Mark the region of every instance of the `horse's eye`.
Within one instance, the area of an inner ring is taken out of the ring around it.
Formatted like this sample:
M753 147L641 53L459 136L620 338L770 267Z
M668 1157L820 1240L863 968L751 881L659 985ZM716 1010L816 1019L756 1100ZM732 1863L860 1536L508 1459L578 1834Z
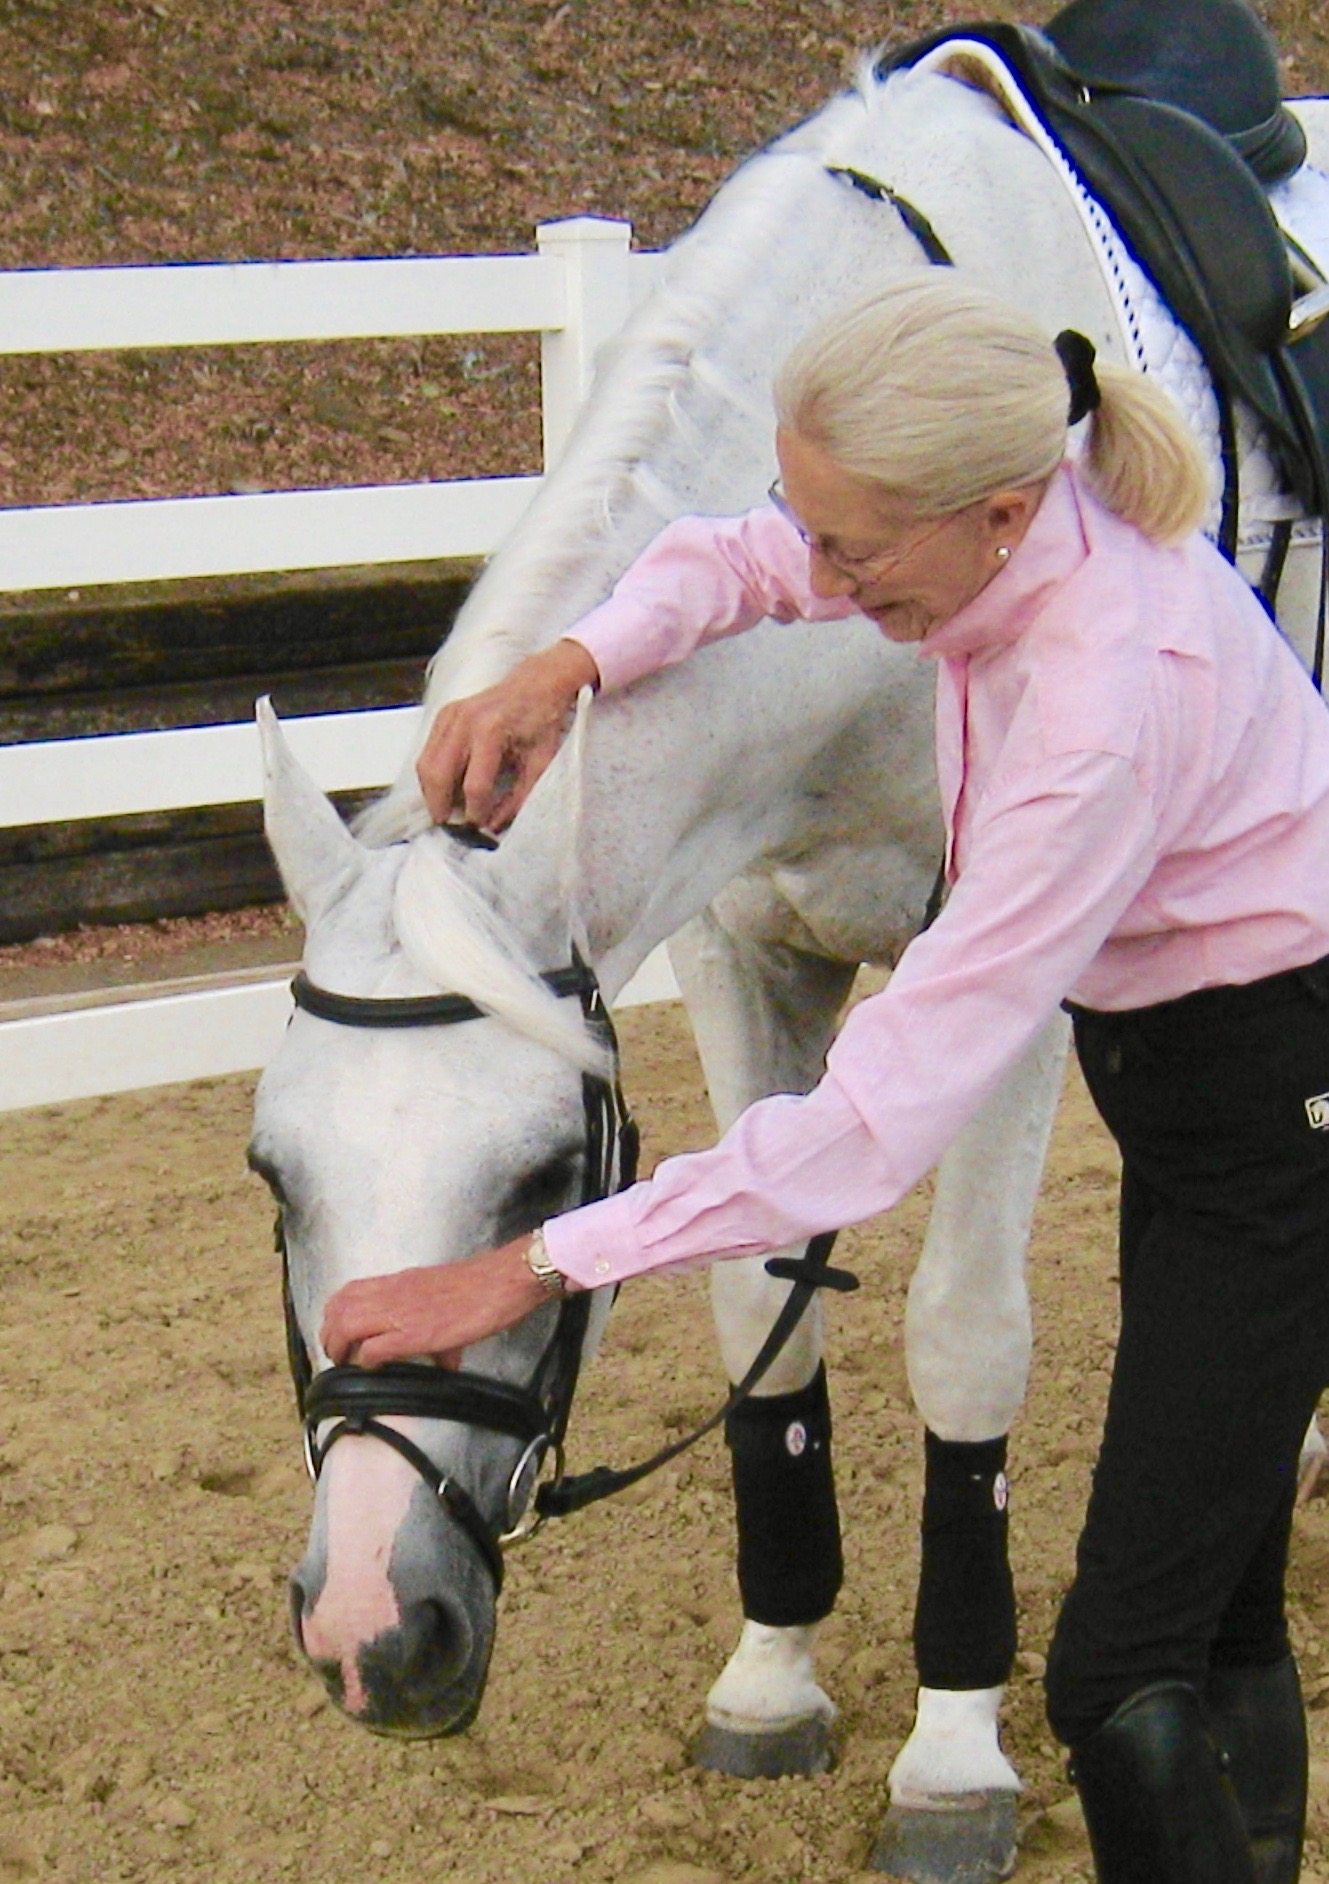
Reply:
M552 1215L566 1209L575 1198L580 1180L582 1158L580 1148L559 1153L522 1178L510 1192L499 1214L499 1243L505 1242L532 1229Z

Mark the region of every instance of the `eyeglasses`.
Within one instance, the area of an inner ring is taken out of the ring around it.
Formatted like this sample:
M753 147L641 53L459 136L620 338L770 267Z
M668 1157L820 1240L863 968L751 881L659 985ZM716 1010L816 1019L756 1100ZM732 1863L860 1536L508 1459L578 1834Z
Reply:
M777 481L769 487L768 501L794 529L804 544L840 573L859 584L879 577L906 559L943 530L959 512L950 512L898 549L871 553L858 557L849 556L829 547L826 536L809 531L787 500Z

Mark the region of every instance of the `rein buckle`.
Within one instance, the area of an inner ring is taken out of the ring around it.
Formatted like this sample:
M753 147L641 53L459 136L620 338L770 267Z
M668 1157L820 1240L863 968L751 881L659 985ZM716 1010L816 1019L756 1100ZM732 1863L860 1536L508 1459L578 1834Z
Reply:
M530 1441L516 1462L509 1479L506 1510L507 1528L498 1535L497 1542L503 1548L525 1542L542 1528L549 1513L540 1501L539 1493L560 1484L565 1474L564 1452L560 1442L543 1433ZM514 1516L514 1509L526 1471L533 1465L534 1469L528 1498L522 1511ZM554 1474L543 1487L539 1481L544 1464L552 1457Z

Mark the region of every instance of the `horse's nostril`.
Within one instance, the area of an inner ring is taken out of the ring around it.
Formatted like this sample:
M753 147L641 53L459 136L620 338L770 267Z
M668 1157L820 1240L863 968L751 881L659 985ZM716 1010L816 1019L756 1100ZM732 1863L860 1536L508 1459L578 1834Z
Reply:
M305 1562L295 1567L286 1587L295 1645L336 1706L368 1730L412 1739L462 1732L474 1720L484 1692L495 1624L492 1582L467 1548L462 1550L458 1589L440 1588L434 1572L411 1574L410 1561L384 1590L390 1601L354 1602L330 1600L328 1582Z
M463 1609L435 1600L423 1600L408 1605L399 1624L360 1649L359 1670L369 1701L363 1724L393 1732L446 1732L468 1723L480 1698L473 1665L476 1645L472 1627Z
M404 1683L409 1687L418 1681L432 1691L457 1679L463 1672L471 1656L472 1632L464 1611L433 1599L411 1604L404 1614L400 1626L386 1640L397 1639L398 1663Z

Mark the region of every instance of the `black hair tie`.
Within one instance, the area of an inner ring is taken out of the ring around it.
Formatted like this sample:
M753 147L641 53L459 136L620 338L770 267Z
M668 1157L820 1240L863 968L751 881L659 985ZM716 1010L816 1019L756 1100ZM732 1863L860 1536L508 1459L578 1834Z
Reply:
M1073 426L1101 406L1101 391L1094 367L1096 348L1087 337L1075 330L1059 332L1053 343L1067 380L1070 394L1068 425Z

